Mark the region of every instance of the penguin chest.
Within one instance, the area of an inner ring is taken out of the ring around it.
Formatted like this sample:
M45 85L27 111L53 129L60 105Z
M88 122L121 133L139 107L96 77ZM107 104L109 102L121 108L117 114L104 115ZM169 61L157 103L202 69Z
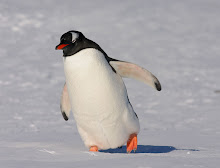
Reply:
M108 63L105 59L104 55L101 52L94 49L85 49L74 55L69 57L66 57L64 61L64 68L68 90L74 112L74 115L86 115L91 118L97 115L106 115L106 109L110 109L112 110L116 108L120 108L119 104L127 102L127 96L126 89L122 80L120 76L113 71Z
M66 78L66 82L73 112L79 132L82 138L87 146L91 145L98 144L100 148L104 148L117 147L117 145L123 144L126 138L128 138L126 127L124 124L124 117L127 116L129 102L128 104L127 92L123 82L120 76L114 72L106 60L104 56L100 51L93 49L85 49L72 56L64 58L64 69ZM122 137L120 140L112 136L113 134L117 136Z

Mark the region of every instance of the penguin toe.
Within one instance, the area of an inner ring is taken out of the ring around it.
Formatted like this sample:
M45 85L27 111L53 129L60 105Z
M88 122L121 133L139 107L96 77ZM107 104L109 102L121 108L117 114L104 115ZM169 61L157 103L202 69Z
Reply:
M98 147L96 146L91 146L89 151L94 152L98 152Z
M137 149L137 134L133 133L135 134L131 134L127 142L127 153L130 153L133 149L134 151L134 153Z

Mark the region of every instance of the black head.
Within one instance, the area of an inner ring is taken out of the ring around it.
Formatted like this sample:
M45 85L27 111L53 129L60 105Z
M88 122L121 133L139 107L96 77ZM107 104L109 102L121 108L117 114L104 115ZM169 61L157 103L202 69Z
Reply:
M107 56L107 54L102 50L100 46L91 40L87 39L81 32L72 30L73 31L69 31L61 36L60 40L60 44L56 46L56 49L59 50L63 50L63 56L66 57L71 56L80 51L84 49L91 48L97 49L98 50L103 53L105 57L108 62L116 59L113 59Z
M108 63L111 61L119 61L110 57L104 52L100 46L91 40L87 39L81 32L72 30L73 31L69 31L61 36L60 40L60 44L56 46L56 50L63 50L63 56L66 57L71 56L80 51L84 49L91 48L93 48L102 52L106 59ZM113 69L115 68L112 68L114 72L117 72ZM111 66L110 63L109 65Z
M60 39L60 44L56 46L55 50L63 50L64 56L66 56L73 55L71 54L73 49L76 48L77 48L77 45L78 47L81 42L82 44L82 42L85 38L83 34L81 32L72 30L73 31L69 31L62 35Z

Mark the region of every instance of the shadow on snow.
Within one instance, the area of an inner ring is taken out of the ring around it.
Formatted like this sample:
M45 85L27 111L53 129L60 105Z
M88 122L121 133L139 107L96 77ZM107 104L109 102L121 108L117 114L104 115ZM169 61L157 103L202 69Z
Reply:
M184 150L193 151L197 151L199 150L191 149L176 149L175 147L171 146L160 146L144 145L138 145L137 149L135 153L167 153L171 152L175 150ZM121 148L111 149L105 150L101 150L98 152L109 153L127 153L126 150L126 146L122 146ZM134 153L134 151L130 152L133 153Z

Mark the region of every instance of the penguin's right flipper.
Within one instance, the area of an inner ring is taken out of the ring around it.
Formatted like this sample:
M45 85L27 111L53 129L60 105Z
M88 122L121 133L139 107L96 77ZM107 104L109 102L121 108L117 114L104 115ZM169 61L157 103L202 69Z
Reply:
M69 119L69 115L71 110L71 106L68 93L66 84L65 82L63 89L61 97L61 100L60 107L63 118L67 121Z

